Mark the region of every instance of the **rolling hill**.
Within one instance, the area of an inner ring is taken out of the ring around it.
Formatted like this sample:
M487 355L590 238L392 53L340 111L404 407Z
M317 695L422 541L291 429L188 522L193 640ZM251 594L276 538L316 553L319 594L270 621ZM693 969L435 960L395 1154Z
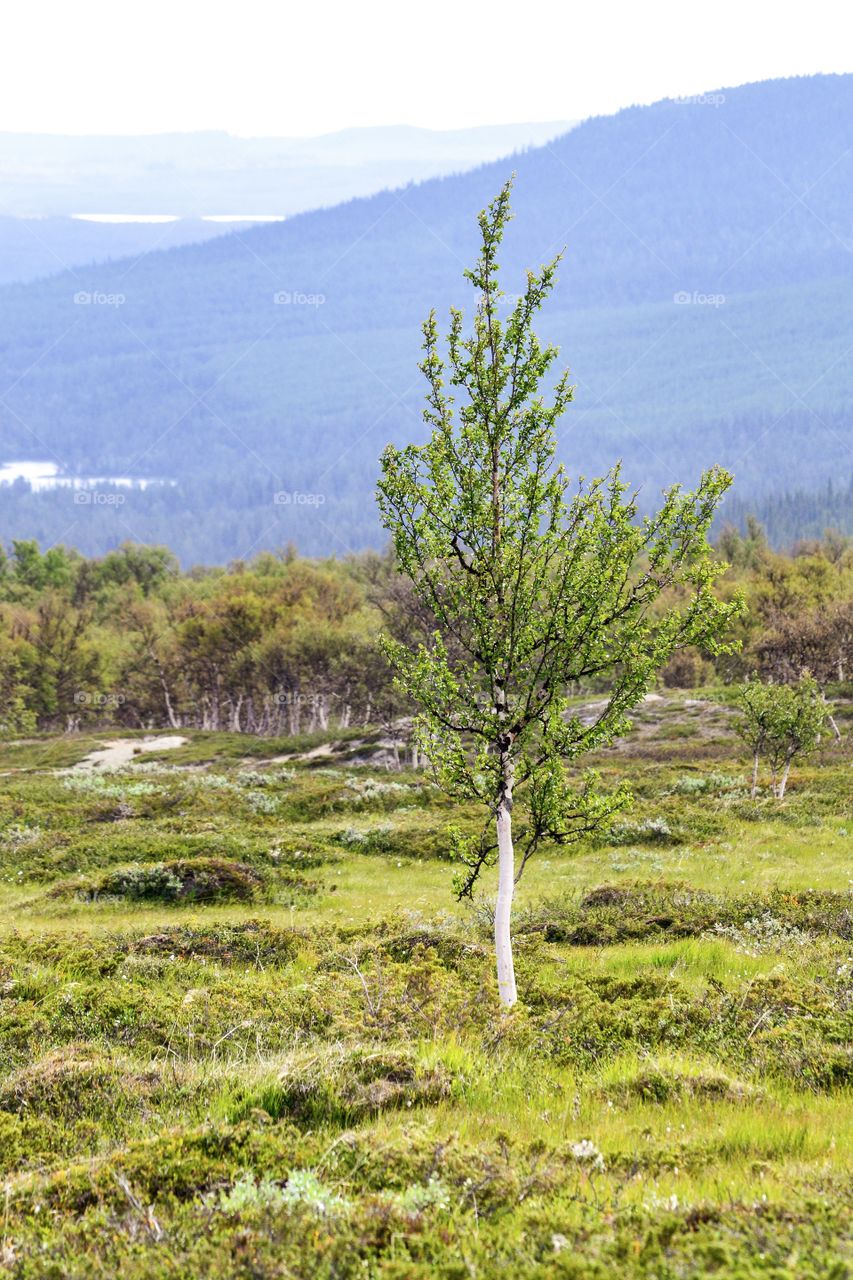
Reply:
M175 484L123 491L121 503L76 501L72 491L32 494L23 484L1 492L0 535L64 539L92 552L128 538L170 542L186 561L232 558L293 540L307 553L354 550L381 539L372 499L377 455L386 440L420 437L419 324L430 307L472 302L461 272L475 251L475 215L507 177L508 163L498 162L261 227L0 291L0 459L51 458L72 474L169 477ZM674 480L694 481L702 466L721 461L736 470L739 501L788 488L815 488L851 474L853 331L853 76L822 76L767 82L591 119L555 141L516 156L515 222L506 240L504 286L510 295L522 285L523 271L566 247L560 282L539 329L560 344L578 387L562 433L562 454L573 472L599 472L618 456L648 496Z

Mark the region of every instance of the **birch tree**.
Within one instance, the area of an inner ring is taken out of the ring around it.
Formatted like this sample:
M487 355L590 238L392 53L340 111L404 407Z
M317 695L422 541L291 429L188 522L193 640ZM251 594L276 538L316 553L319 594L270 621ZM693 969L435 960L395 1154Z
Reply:
M770 759L774 788L777 799L783 800L792 763L796 758L810 755L818 746L830 715L830 709L820 687L811 675L806 672L796 684L783 687L785 696L778 709L778 731L771 739Z
M791 767L795 758L808 756L818 746L823 731L831 720L831 710L817 682L808 672L793 684L774 684L751 680L742 687L737 698L742 716L736 730L754 753L754 761L751 796L754 800L757 792L759 757L766 756L771 772L771 792L778 801L784 798Z
M497 253L510 215L510 182L479 217L481 248L476 265L465 274L477 293L472 330L465 332L461 312L451 309L446 359L441 355L435 312L424 324L422 369L428 385L424 417L432 433L425 445L385 448L377 498L384 525L392 534L398 565L435 621L427 642L382 641L403 690L419 708L414 731L440 785L449 795L482 805L485 824L476 839L455 835L458 895L471 895L483 869L498 861L498 887L494 929L500 1001L509 1006L517 1000L510 929L514 884L543 841L567 846L603 823L630 799L623 787L605 794L590 771L575 777L566 767L627 730L627 711L642 699L658 671L679 647L696 644L713 653L738 602L720 603L711 588L725 566L713 562L705 535L730 478L722 469L709 470L693 494L672 487L657 514L643 517L617 466L606 477L573 486L556 459L556 424L574 394L566 373L550 376L558 351L537 341L533 319L554 286L557 260L528 275L524 292L507 312L498 283ZM591 722L576 715L567 692L574 682L606 678L610 690Z
M757 796L760 761L766 750L768 741L773 729L774 709L773 686L754 679L745 683L737 692L737 704L741 713L735 725L735 730L748 749L752 758L752 768L750 798L754 800Z

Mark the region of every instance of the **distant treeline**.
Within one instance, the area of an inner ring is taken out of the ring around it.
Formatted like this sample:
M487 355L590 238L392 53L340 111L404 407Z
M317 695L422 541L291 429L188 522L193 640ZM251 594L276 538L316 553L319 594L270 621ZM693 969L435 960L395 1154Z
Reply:
M827 529L837 530L847 536L853 535L853 472L846 484L829 481L818 490L795 489L770 495L756 501L748 502L736 495L729 498L725 510L726 520L743 530L750 515L754 515L765 529L768 542L775 547L791 547L799 540L821 538Z
M287 735L370 724L391 727L409 711L396 691L376 638L382 629L415 644L432 629L389 555L369 553L344 559L308 560L289 549L220 568L181 570L169 550L129 543L96 560L60 546L41 552L35 541L16 541L0 555L0 730L13 733L113 724L146 729L193 727L270 735ZM678 654L662 674L664 684L691 688L712 679L736 680L754 669L780 680L794 679L807 668L823 683L849 680L853 666L853 540L836 533L798 544L788 556L770 550L762 527L751 517L744 533L728 526L719 537L718 550L732 565L720 584L723 592L743 591L749 610L738 625L741 652L714 660L692 649Z
M373 497L380 450L387 441L388 427L379 423L370 448L349 451L338 441L347 475L343 484L316 481L320 464L307 459L327 446L328 440L294 448L283 480L258 462L259 451L227 460L212 443L174 441L175 463L195 471L174 485L118 486L99 481L92 488L34 491L24 479L0 486L0 541L8 544L22 534L46 546L69 539L87 556L102 556L130 538L143 545L167 542L181 566L216 563L293 543L310 556L354 554L379 544L382 534ZM718 533L727 522L742 528L749 513L758 515L772 547L785 550L801 537L819 538L828 527L853 535L853 475L840 467L835 480L823 481L814 469L828 431L838 440L852 438L851 412L823 407L819 421L806 409L791 410L785 417L787 431L797 440L797 450L772 457L773 492L766 491L766 453L756 448L752 474L745 470L742 455L757 438L774 439L774 414L764 410L701 422L701 456L693 433L660 434L659 452L667 458L666 483L680 477L687 485L696 481L703 461L731 462L736 481L717 522ZM595 413L587 413L581 392L577 403L569 407L565 423L572 428L563 447L570 473L577 474L577 459L569 456L579 435L595 439L592 474L603 474L620 453L620 441L601 436L602 425ZM640 503L656 507L660 489L651 483L641 486ZM638 485L644 471L626 458L625 475ZM116 474L121 470L120 459L109 457ZM98 474L96 463L90 462L89 474ZM272 453L262 455L276 466Z

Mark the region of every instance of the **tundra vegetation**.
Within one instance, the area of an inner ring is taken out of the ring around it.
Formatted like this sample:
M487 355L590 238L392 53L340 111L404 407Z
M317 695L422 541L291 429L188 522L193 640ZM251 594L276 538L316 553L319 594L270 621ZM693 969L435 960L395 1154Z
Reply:
M569 851L546 840L518 888L515 923L517 1004L500 1013L491 944L494 884L487 870L475 901L454 904L447 891L449 826L476 837L480 806L446 798L420 769L396 768L382 728L334 737L323 755L312 738L265 738L185 729L183 746L142 753L110 773L74 767L116 730L11 738L0 748L0 1158L4 1190L0 1274L12 1280L207 1277L588 1277L680 1280L687 1275L812 1280L850 1275L853 899L851 895L850 688L833 690L841 742L826 734L812 757L794 762L784 799L749 794L751 762L733 728L739 715L731 687L662 688L638 708L632 731L591 755L605 788L628 783L635 801L610 831L582 837ZM585 693L574 704L579 717L592 714L600 695Z

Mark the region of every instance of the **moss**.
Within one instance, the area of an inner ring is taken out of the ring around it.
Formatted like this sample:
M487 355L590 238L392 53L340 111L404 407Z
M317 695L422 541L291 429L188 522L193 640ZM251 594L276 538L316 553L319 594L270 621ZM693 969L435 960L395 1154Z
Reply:
M70 1044L52 1050L39 1060L8 1075L0 1086L0 1109L17 1113L60 1115L72 1121L84 1116L96 1116L106 1109L141 1107L160 1082L159 1073L151 1069L141 1072L110 1058L97 1047L81 1044Z
M669 1067L650 1064L627 1077L599 1089L598 1094L606 1100L624 1106L636 1100L648 1103L661 1103L682 1102L687 1099L702 1099L740 1103L756 1096L756 1091L753 1085L713 1069L702 1069L692 1072L679 1071Z
M247 1091L229 1096L223 1104L231 1116L238 1119L262 1113L276 1120L286 1117L306 1126L346 1125L373 1113L438 1102L449 1096L453 1085L453 1073L441 1062L423 1063L412 1050L397 1046L333 1045L293 1054L278 1077Z

